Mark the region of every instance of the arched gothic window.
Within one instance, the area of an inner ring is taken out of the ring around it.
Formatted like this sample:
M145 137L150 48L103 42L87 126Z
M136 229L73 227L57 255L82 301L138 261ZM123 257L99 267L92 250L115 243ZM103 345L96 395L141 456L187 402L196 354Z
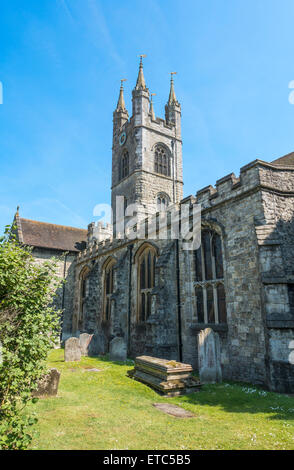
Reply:
M197 321L200 323L226 323L227 319L226 312L226 304L224 284L224 272L223 265L222 242L219 234L212 230L206 229L202 231L201 241L201 245L195 253L195 265L196 277L195 288Z
M108 322L110 320L111 314L111 298L114 291L114 269L115 261L112 257L110 260L108 260L104 266L103 274L104 276L104 286L103 309L103 317L104 321Z
M171 175L170 168L170 158L165 148L161 145L157 145L155 149L155 153L154 168L155 172L166 176L170 176Z
M161 193L162 194L158 194L157 197L156 201L157 209L158 212L165 211L167 211L166 210L168 206L170 201L169 197L165 194Z
M86 313L86 302L89 290L89 274L90 270L87 266L81 271L80 276L80 299L79 314L78 325L78 329L81 330L83 329L84 321Z
M120 163L120 179L122 179L128 176L129 174L129 155L128 151L125 151L122 155Z
M151 313L151 292L155 285L155 273L156 253L155 249L151 246L147 246L138 256L138 321L143 322L147 320Z

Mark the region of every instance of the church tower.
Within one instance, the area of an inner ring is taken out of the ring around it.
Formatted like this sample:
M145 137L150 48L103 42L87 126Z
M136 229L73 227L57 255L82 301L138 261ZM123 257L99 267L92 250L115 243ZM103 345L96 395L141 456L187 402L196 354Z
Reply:
M181 122L181 107L176 98L174 87L173 74L171 76L170 91L168 101L165 107L165 119L155 117L153 98L154 93L150 95L144 78L142 57L141 55L137 81L132 93L132 115L129 120L125 104L123 92L123 80L121 86L117 106L113 114L112 178L112 201L114 232L116 223L116 196L123 196L125 209L130 203L139 203L145 212L150 214L165 208L170 204L179 203L183 196L182 157Z

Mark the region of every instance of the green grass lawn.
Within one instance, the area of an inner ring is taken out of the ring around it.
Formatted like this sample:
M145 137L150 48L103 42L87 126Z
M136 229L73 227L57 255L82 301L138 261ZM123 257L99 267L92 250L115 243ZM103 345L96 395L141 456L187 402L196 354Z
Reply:
M37 413L39 421L36 427L37 432L31 445L31 449L127 449L134 450L145 449L149 450L168 449L174 450L209 449L294 449L294 397L270 393L249 385L226 383L204 386L201 392L175 398L164 398L148 387L127 377L126 372L132 368L132 363L114 363L102 358L91 358L85 357L78 363L65 363L63 359L63 350L53 350L49 358L49 366L57 368L61 373L58 397L39 400L37 404L29 406ZM151 405L157 402L166 402L176 404L194 413L196 418L181 419L163 413ZM89 372L86 368L99 368L101 372Z

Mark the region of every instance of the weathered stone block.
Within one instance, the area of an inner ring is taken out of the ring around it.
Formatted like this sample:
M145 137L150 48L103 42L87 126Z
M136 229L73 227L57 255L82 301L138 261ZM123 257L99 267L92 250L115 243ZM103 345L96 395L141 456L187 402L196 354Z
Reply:
M81 351L80 342L79 338L73 337L71 337L65 341L64 358L65 362L79 361L81 358Z
M198 336L198 349L199 371L200 379L201 383L213 383L222 381L221 361L219 335L210 328L206 328L205 330L201 330Z
M60 377L60 373L56 368L52 368L47 374L42 377L38 383L38 387L37 388L33 393L33 397L52 397L57 395L58 388Z

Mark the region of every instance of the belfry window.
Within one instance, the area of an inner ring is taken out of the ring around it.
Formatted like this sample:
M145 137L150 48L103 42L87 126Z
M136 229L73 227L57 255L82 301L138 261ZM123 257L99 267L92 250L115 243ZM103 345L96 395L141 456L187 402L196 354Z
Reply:
M165 194L159 194L158 193L156 202L157 210L158 212L165 211L166 211L167 208L169 204L169 197Z
M155 147L154 172L167 176L170 176L171 172L170 171L170 159L165 148L163 146L159 145Z
M122 155L120 165L120 179L122 179L128 176L129 174L129 154L126 150Z
M114 259L110 259L106 264L104 268L104 292L103 313L103 317L104 321L108 322L110 320L111 316L111 305L112 295L114 291L114 269L115 261Z
M151 292L155 285L155 272L156 254L154 248L147 246L139 256L138 261L138 321L143 322L147 320L151 313Z
M202 231L201 241L201 245L195 253L195 281L196 313L198 323L226 323L227 321L224 282L223 256L222 251L222 242L219 234L212 230L206 229Z

